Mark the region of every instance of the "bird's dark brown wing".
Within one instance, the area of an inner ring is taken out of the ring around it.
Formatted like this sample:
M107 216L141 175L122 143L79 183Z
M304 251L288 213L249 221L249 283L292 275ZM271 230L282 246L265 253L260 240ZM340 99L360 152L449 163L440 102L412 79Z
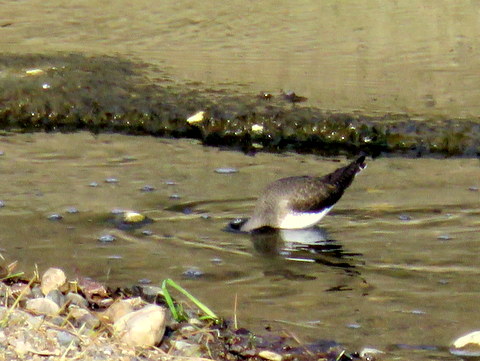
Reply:
M306 178L301 191L295 194L295 196L290 199L289 205L293 210L301 212L316 212L332 206L339 200L345 190L332 184L322 182L320 178L309 177L307 180Z
M316 177L297 177L303 179L303 184L298 185L299 192L294 195L291 200L290 205L295 211L312 212L319 211L332 206L340 199L344 192L351 184L356 174L366 166L365 162L365 156L362 155L347 166L339 168L333 172L326 175L320 178Z

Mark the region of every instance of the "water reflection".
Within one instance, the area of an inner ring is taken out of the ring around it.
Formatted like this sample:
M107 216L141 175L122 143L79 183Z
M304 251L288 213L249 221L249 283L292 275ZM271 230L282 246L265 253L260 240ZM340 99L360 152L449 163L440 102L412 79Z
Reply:
M356 350L368 345L385 351L389 345L447 345L461 332L476 329L479 291L478 242L479 215L478 206L479 167L477 159L415 159L379 158L355 184L318 229L306 233L277 231L263 234L235 234L221 231L233 217L250 213L255 204L250 195L257 195L272 180L309 170L323 174L336 168L334 163L313 156L258 154L254 157L195 145L186 140L178 141L108 135L93 137L87 133L17 135L1 139L2 158L0 183L4 205L0 212L0 246L6 259L19 261L18 269L30 273L36 263L40 272L51 266L63 268L72 275L86 275L105 282L110 286L125 286L146 278L157 286L166 278L173 278L217 312L229 317L238 294L238 318L246 328L261 327L265 324L287 325L307 341L311 335L336 339ZM126 231L117 229L108 219L114 217L111 210L133 210L153 219L147 227ZM239 169L235 174L217 174L214 170L226 166ZM113 242L99 243L99 236L108 234L116 237ZM64 219L51 222L47 216L59 213ZM146 183L155 188L153 192L140 191ZM133 156L138 160L125 163L115 161ZM117 184L103 182L108 177L118 178ZM180 199L170 199L172 193L180 194ZM54 160L48 155L63 154ZM97 182L96 188L88 185L93 181Z
M291 261L314 263L321 264L327 266L340 268L351 273L359 273L353 270L358 262L354 257L362 257L361 253L354 253L346 251L341 243L330 238L326 230L317 226L305 229L276 229L268 227L261 228L249 233L239 231L240 227L248 220L243 218L231 220L225 229L225 231L237 233L249 234L254 250L259 254L266 257L276 257Z

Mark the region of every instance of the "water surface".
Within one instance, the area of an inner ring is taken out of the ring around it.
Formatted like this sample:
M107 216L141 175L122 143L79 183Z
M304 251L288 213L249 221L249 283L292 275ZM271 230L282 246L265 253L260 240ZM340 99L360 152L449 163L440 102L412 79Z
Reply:
M79 52L83 54L119 55L153 64L167 70L178 80L204 83L208 86L233 88L233 84L243 84L248 91L291 89L310 98L311 104L327 110L372 114L403 113L424 118L445 117L478 119L480 115L479 97L480 51L478 22L479 2L475 1L362 1L262 1L154 1L150 0L103 2L92 0L79 2L23 0L0 2L0 51L18 53Z
M321 338L334 339L355 350L365 346L378 348L406 360L423 360L435 355L444 359L451 357L444 348L455 338L478 327L478 302L480 269L478 265L479 191L480 168L478 159L416 159L380 158L368 161L368 167L356 180L321 226L319 233L331 241L302 245L295 242L298 234L282 234L252 238L248 235L225 232L224 228L231 219L249 215L256 198L266 184L277 178L297 174L323 174L345 164L348 160L290 154L276 155L260 153L253 157L239 153L200 146L192 141L80 133L76 134L37 134L5 136L0 139L0 190L0 198L6 205L0 209L0 247L7 260L19 260L19 269L31 272L36 263L41 271L51 266L63 267L71 276L82 275L92 276L112 286L127 286L147 279L157 286L164 278L173 278L223 316L233 317L237 297L236 315L240 326L261 330L268 325L295 333L304 343ZM135 210L148 215L155 222L133 231L118 230L108 220L115 209ZM98 237L111 233L117 239L110 243L100 243ZM238 171L230 174L216 173L217 168L233 167ZM64 217L59 221L48 220L48 216L57 213ZM152 192L141 191L145 185L155 187ZM421 349L417 351L404 350L402 345ZM67 213L70 207L78 208L78 213ZM116 182L105 182L114 177Z

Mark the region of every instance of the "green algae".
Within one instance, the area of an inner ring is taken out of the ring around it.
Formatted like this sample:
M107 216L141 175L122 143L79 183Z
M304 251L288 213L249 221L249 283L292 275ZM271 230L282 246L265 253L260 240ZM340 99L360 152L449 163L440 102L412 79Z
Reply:
M204 145L227 147L252 152L260 150L277 152L290 151L328 155L339 154L356 154L361 151L374 155L384 152L420 156L434 154L477 156L480 152L480 123L476 120L414 120L405 115L389 114L379 117L351 114L329 113L313 107L299 106L287 101L281 95L263 96L236 93L226 90L213 91L194 84L182 85L172 80L161 70L146 64L138 64L128 60L105 56L89 57L78 54L38 55L7 55L0 55L0 128L7 131L25 132L38 131L65 131L88 130L92 132L118 132L126 134L192 138L201 140ZM185 119L199 111L205 111L204 120L190 125Z

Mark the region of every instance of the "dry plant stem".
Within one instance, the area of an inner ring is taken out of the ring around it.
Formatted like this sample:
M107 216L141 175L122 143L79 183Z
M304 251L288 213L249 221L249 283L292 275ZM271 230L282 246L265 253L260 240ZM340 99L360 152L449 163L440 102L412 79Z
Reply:
M238 295L239 294L235 293L234 306L234 328L237 329L238 329L237 316L237 309Z

